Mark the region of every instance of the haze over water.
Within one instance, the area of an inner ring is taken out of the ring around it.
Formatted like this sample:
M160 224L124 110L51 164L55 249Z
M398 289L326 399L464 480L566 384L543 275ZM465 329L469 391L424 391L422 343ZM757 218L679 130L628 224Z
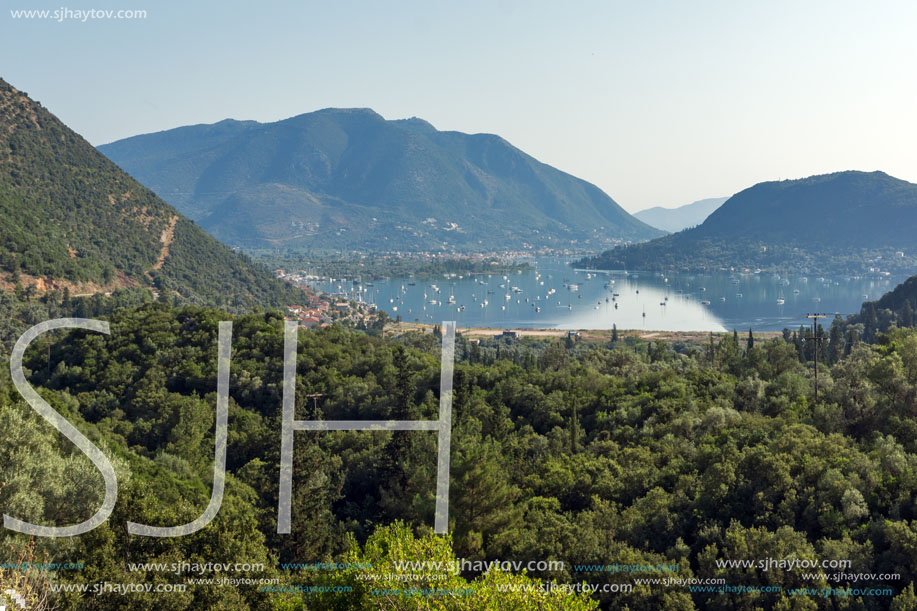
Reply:
M905 277L813 277L721 272L699 274L576 270L559 258L540 258L533 262L534 269L520 273L425 278L391 278L360 282L336 279L315 283L315 288L331 293L345 293L349 298L375 304L394 318L399 315L407 322L437 323L450 319L465 327L588 329L638 329L672 331L780 330L806 324L808 312L828 312L827 325L836 312L845 316L859 311L863 301L877 299Z

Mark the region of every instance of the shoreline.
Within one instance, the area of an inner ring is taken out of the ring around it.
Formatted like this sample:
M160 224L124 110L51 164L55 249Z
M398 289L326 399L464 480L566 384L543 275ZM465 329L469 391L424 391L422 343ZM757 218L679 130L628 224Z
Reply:
M574 331L580 341L595 342L610 342L612 329L578 329L574 330L500 327L496 328L480 327L457 327L456 332L469 339L493 338L507 331L515 333L518 339L526 338L545 339L566 337L570 331ZM708 341L711 336L718 338L727 335L731 335L732 331L711 332L707 331L674 331L652 330L617 329L619 340L631 337L646 341L657 341L698 343ZM387 323L383 334L387 336L411 332L432 333L434 325L427 323L402 322ZM754 337L763 341L776 337L782 337L782 331L754 331ZM739 332L740 341L747 337L747 333Z

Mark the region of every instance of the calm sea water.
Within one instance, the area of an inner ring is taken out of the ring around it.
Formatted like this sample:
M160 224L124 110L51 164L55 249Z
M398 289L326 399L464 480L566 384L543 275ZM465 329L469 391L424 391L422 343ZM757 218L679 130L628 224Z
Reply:
M828 324L835 313L845 315L858 312L864 299L876 299L906 278L902 277L829 278L720 272L708 274L666 274L640 272L575 270L561 259L537 259L531 271L517 273L427 278L393 278L362 282L331 279L313 284L316 288L331 293L346 294L349 298L375 304L393 317L400 315L404 321L434 323L455 319L459 326L583 329L639 329L672 331L775 330L802 325L808 312L828 312Z

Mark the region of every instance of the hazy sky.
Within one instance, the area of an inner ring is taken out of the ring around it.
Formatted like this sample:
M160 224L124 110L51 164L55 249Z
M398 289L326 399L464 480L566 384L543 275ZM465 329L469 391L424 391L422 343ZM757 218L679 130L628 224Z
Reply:
M497 133L540 160L595 183L631 212L655 205L671 207L702 198L729 195L757 182L849 169L880 170L917 183L917 2L769 1L499 1L243 1L197 2L166 0L3 0L0 15L0 77L33 96L95 145L146 132L228 118L270 121L326 107L371 107L387 118L423 117L439 129ZM11 9L62 9L145 9L146 20L13 20Z

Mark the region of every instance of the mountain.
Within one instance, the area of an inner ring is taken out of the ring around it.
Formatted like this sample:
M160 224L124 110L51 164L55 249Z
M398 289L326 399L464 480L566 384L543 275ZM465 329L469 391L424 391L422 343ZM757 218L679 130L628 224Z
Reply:
M271 123L227 120L211 125L196 125L130 138L98 147L106 155L226 244L256 248L274 248L418 250L447 247L483 251L531 245L598 249L623 242L649 239L663 234L631 216L597 187L538 161L495 135L439 131L422 119L386 120L370 109L326 109Z
M913 271L917 261L914 256L914 236L917 231L917 185L877 172L847 171L802 179L760 183L731 197L698 226L642 244L613 249L582 263L598 267L640 269L683 269L754 268L849 273L883 270Z
M75 294L92 294L137 287L173 300L233 308L301 302L302 293L275 279L264 269L221 244L119 168L25 93L0 80L0 207L0 289L27 288L31 294L66 289Z
M653 227L672 233L691 227L699 225L715 210L729 198L710 198L701 200L672 209L660 207L654 207L635 213L635 217Z

